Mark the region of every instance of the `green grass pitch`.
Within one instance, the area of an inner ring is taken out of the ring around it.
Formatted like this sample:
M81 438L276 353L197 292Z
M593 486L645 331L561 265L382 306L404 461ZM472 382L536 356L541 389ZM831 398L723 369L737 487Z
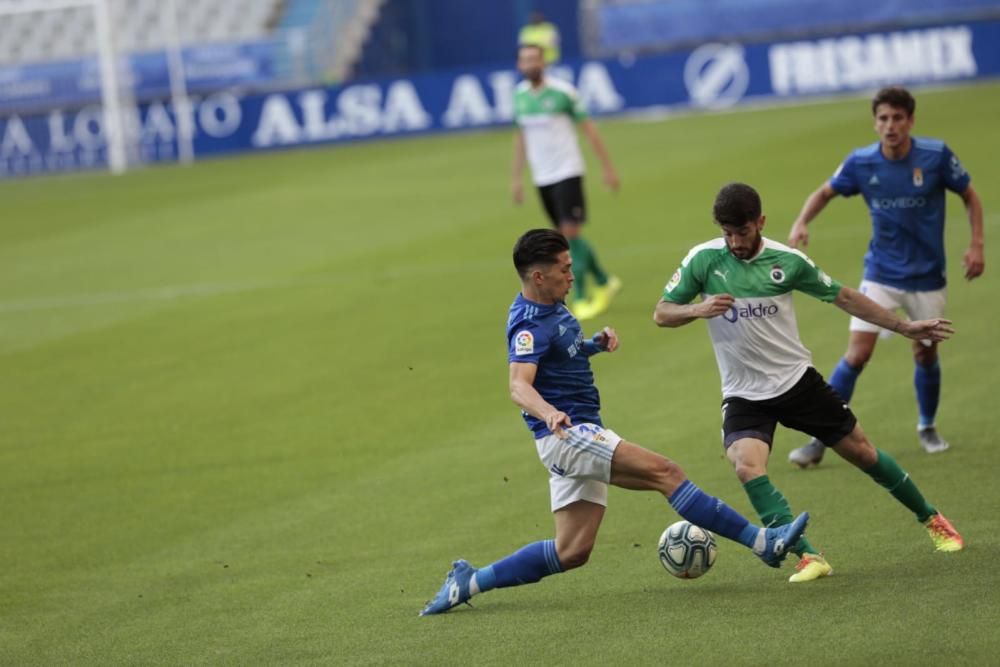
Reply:
M515 237L544 220L533 196L520 210L508 200L508 130L242 157L112 177L99 174L0 183L0 665L484 664L986 664L1000 652L998 597L997 352L1000 84L918 92L917 134L943 137L963 160L985 202L988 257L985 277L970 284L961 279L961 259L970 235L959 198L948 196L949 311L959 334L942 348L944 391L938 422L953 448L932 458L918 449L909 344L897 337L881 342L855 396L854 407L874 442L891 453L968 539L964 554L935 554L923 529L881 489L836 457L805 473L784 462L800 435L779 431L770 475L798 510L811 510L810 538L835 565L835 577L802 587L726 540L711 573L692 583L669 578L655 558L656 537L676 516L660 496L615 490L596 549L587 567L528 587L492 592L442 617L417 618L455 557L483 565L551 532L546 476L508 392L503 330L508 306L519 287L508 256ZM761 190L770 236L782 241L802 202L852 148L874 140L867 101L859 97L829 103L657 120L607 120L600 123L624 183L617 197L603 190L594 164L589 179L590 235L607 267L622 278L626 289L600 323L617 326L623 349L593 362L609 427L678 461L696 482L748 514L752 511L721 450L718 374L704 324L658 331L650 317L663 286L689 247L717 234L710 220L711 201L721 183L743 179ZM837 199L814 225L809 253L828 273L857 284L870 228L862 201ZM847 316L801 294L796 299L801 332L821 372L828 373L847 343Z

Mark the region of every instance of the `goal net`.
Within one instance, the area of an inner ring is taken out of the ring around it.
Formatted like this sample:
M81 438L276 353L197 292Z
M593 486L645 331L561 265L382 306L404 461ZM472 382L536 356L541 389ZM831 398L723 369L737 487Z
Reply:
M137 146L137 112L125 53L119 48L110 0L0 0L0 67L10 71L30 71L28 83L44 83L47 93L26 98L23 102L6 100L0 119L7 121L3 148L8 152L23 150L30 139L22 118L47 115L47 146L30 146L39 154L25 157L43 160L59 160L77 167L95 166L104 163L112 173L121 173L139 162ZM58 168L37 169L28 163L25 172L58 170ZM65 120L64 114L74 118L73 124ZM9 163L12 156L3 155Z

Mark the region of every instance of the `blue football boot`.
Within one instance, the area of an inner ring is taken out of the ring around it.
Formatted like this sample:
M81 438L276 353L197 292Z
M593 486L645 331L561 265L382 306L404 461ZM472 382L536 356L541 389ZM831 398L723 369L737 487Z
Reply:
M420 613L421 616L443 613L460 604L465 603L472 597L470 590L471 579L478 570L464 560L458 560L453 563L453 569L449 572L443 585L437 594L424 608Z
M792 523L776 527L762 529L762 534L758 536L757 541L753 549L754 553L766 564L771 567L779 568L789 549L796 544L804 532L809 518L808 512L803 512Z

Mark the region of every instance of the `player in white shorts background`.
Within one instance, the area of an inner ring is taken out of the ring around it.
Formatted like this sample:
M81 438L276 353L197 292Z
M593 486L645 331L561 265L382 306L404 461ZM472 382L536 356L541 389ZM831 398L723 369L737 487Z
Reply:
M971 228L971 242L963 257L966 280L978 278L984 271L983 207L966 171L944 141L922 137L911 137L916 101L905 88L889 87L878 91L871 105L879 141L853 151L830 179L808 197L789 234L789 246L806 247L809 237L807 226L835 196L862 195L871 216L873 232L864 261L864 280L859 290L884 308L904 311L912 321L944 317L946 278L944 235L946 191L953 191L961 196ZM930 454L946 450L950 444L939 434L935 423L941 388L941 374L936 341L913 341L914 385L919 412L917 431L921 447ZM846 402L851 401L858 377L872 356L881 328L852 317L847 351L830 376L829 383ZM802 467L819 464L826 449L816 439L790 452L789 461Z
M549 473L556 538L528 544L516 552L479 570L464 560L455 561L440 591L424 608L420 615L440 614L486 590L535 583L542 578L584 565L590 557L605 510L609 483L628 489L660 491L682 518L746 546L771 567L779 567L787 549L801 538L808 520L807 512L781 528L760 528L718 499L708 495L686 478L682 468L665 457L627 441L602 425L599 398L588 358L600 352L614 352L619 346L618 335L608 326L588 340L564 302L573 282L572 265L567 239L555 230L539 229L526 232L516 243L512 257L523 285L509 311L507 330L510 392L535 437L539 457Z

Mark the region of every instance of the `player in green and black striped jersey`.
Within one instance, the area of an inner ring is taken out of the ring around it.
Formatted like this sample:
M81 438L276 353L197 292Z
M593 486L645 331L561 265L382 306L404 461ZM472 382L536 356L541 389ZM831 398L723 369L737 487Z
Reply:
M531 168L533 181L549 219L570 242L574 277L574 294L568 305L578 320L590 319L607 309L612 298L621 288L621 281L603 270L592 247L579 232L587 217L583 186L584 162L576 136L576 125L580 127L591 143L601 163L605 184L615 192L619 187L619 179L595 124L589 119L575 88L567 82L545 76L544 61L541 48L534 45L524 45L518 51L518 69L526 79L517 86L514 101L514 119L518 127L515 137L511 188L514 201L519 204L523 201L523 169L526 156ZM591 298L587 297L587 280L591 276L595 279Z
M717 196L713 213L723 237L693 247L666 285L653 316L661 327L676 327L706 318L722 379L723 436L726 453L764 525L784 525L793 517L787 500L768 478L767 466L777 422L810 435L871 476L924 523L938 551L959 551L965 546L960 534L929 502L891 456L872 445L847 404L811 365L811 355L800 341L791 296L797 290L837 306L849 314L915 340L945 341L953 333L948 320L938 318L914 321L903 320L854 289L842 285L820 270L804 253L762 236L765 221L758 193L748 185L735 183L724 186ZM831 574L832 567L804 536L792 550L801 556L798 572L789 579L793 582L809 581Z

